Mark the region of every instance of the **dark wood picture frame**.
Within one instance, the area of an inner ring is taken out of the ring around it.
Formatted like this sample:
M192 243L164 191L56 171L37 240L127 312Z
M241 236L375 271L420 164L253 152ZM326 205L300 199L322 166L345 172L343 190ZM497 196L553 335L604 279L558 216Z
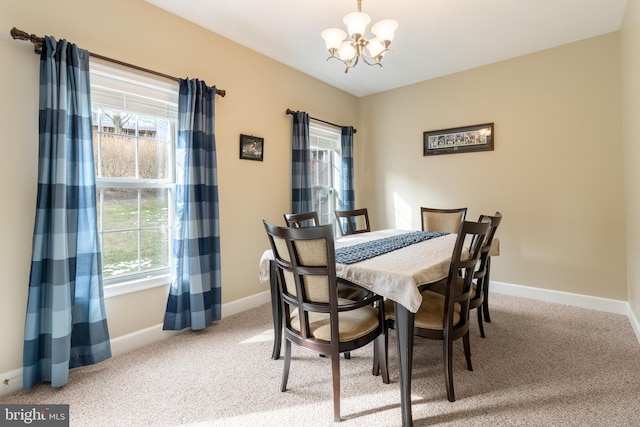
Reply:
M423 132L423 156L432 155L484 151L494 151L494 123L483 124L461 127Z
M239 149L240 159L252 160L259 161L263 161L264 142L264 138L241 134L240 139Z

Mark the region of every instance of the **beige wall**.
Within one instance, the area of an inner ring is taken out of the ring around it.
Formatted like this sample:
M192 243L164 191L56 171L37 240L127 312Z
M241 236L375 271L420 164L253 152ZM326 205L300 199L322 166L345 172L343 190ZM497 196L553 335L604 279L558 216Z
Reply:
M634 12L625 27L628 33L623 51L627 64L621 71L619 33L615 33L380 94L358 99L164 12L140 0L112 0L106 3L64 0L51 7L49 2L16 0L0 2L0 127L3 135L0 162L0 194L4 202L0 211L0 269L3 279L0 315L0 373L21 367L24 316L28 283L37 176L38 59L29 43L11 40L9 30L14 26L33 33L64 38L94 52L176 76L197 77L228 91L227 96L216 101L216 116L222 240L223 304L267 290L257 279L257 262L267 245L261 219L279 223L289 207L290 136L291 118L283 112L288 108L308 111L312 116L356 126L356 178L357 204L370 207L374 227L419 227L418 206L469 206L469 217L500 210L505 216L500 232L503 253L494 264L492 280L623 300L627 299L625 245L620 74L626 75L625 86L637 86L639 58L632 48L637 46L637 0L631 0ZM107 312L112 339L162 322L167 291L164 287L107 299ZM493 152L422 157L422 131L480 123L495 121L496 148ZM239 161L238 136L241 132L265 137L265 162ZM638 274L632 260L639 247L629 243L630 298L638 311ZM638 96L625 98L625 118L640 109ZM638 181L632 166L638 164L627 151L627 184ZM624 128L629 152L639 132L628 122ZM627 216L633 218L640 208L640 196L628 199Z
M640 215L640 129L638 125L640 116L640 55L638 39L640 41L640 0L629 0L621 34L622 70L623 105L623 145L624 159L627 230L627 246L628 298L636 319L640 319L640 261L640 223L636 222Z
M627 300L622 155L619 32L374 95L361 99L359 137L356 155L361 181L360 202L371 209L372 223L378 227L420 227L419 206L446 207L467 206L472 220L482 213L503 212L504 218L499 232L502 254L492 265L492 280L515 284L622 300ZM489 152L454 154L422 157L422 137L424 131L476 124L495 122L495 151Z
M38 79L38 58L29 42L13 41L8 33L13 26L27 32L67 39L90 51L178 77L196 77L227 91L227 96L216 100L216 135L217 139L220 207L223 304L267 290L258 280L258 260L268 244L261 220L283 223L282 214L290 209L290 149L291 117L284 114L287 108L307 111L313 116L337 123L356 124L358 99L167 13L141 0L111 0L107 2L59 1L53 7L50 2L14 0L0 2L0 128L3 134L0 161L0 192L3 201L0 211L0 270L3 278L0 308L0 373L21 367L24 320L29 274L37 179ZM161 323L166 303L167 287L163 287L109 299L105 303L112 338ZM241 133L265 137L264 162L239 160L239 137Z

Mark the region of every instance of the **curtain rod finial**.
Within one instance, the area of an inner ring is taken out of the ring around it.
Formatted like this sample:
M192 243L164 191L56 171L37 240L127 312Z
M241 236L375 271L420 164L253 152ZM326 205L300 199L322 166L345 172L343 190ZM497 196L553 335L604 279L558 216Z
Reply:
M13 39L28 40L29 40L29 34L21 30L19 30L15 27L13 27L10 31L10 35L11 35Z
M35 53L41 53L44 39L34 34L30 34L24 31L20 30L15 27L13 27L10 32L10 34L14 40L23 40L32 42L34 45L34 49Z

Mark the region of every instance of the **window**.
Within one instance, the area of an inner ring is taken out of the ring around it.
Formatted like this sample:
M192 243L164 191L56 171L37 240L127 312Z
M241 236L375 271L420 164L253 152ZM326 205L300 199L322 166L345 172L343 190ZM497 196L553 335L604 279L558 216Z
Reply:
M91 59L91 89L94 155L96 172L98 231L101 245L105 294L118 294L167 282L170 265L172 226L172 196L175 183L174 156L176 133L178 90L177 84L139 75Z
M342 174L341 147L341 130L324 125L311 119L310 124L310 133L312 188L312 197L313 209L318 212L320 224L334 224L334 230L338 230L333 210L342 208L341 193Z

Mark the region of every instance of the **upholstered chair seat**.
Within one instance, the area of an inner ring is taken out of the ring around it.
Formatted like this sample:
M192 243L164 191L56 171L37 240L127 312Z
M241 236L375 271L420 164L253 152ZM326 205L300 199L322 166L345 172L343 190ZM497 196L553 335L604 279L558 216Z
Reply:
M378 309L370 306L366 306L351 311L341 312L338 314L339 334L339 341L350 341L364 336L373 331L379 327ZM309 317L310 334L317 339L325 341L330 341L331 337L331 322L330 315L326 313L310 312ZM294 330L300 332L299 316L296 311L292 313L291 325ZM353 301L346 299L338 298L338 304L341 306L349 306Z

